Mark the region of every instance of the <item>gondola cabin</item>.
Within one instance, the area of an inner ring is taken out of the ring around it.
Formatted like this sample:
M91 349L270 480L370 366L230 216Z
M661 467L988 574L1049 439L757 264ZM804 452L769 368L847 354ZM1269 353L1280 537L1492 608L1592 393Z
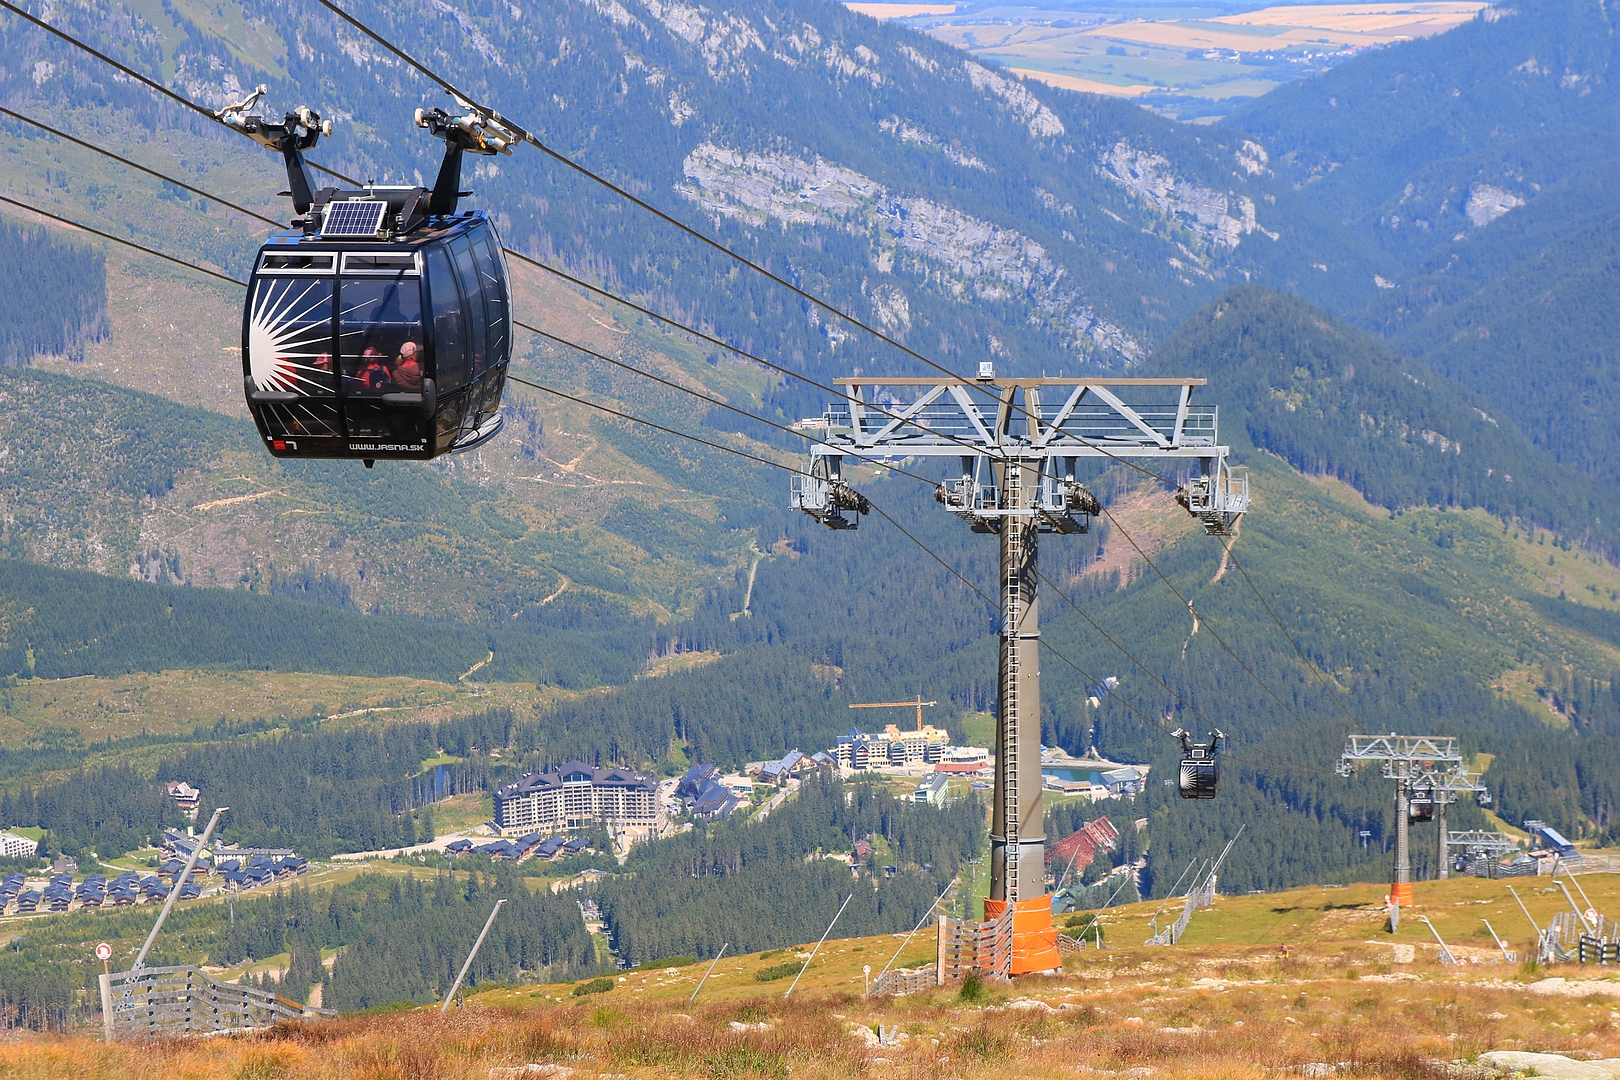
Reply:
M1427 823L1435 819L1435 808L1434 793L1426 788L1412 791L1408 805L1408 823L1413 824Z
M1181 740L1183 749L1178 780L1178 792L1182 799L1213 799L1217 795L1220 775L1219 746L1225 735L1218 731L1212 732L1208 744L1192 743L1190 734L1179 729L1173 735Z
M246 397L267 449L278 457L362 458L428 458L481 445L501 428L500 404L511 345L508 281L499 239L485 213L472 211L430 220L398 239L378 240L379 222L400 193L376 190L377 197L327 204L319 232L291 230L272 238L261 250L251 278L242 331Z
M417 110L416 123L445 141L445 153L434 188L368 186L357 191L315 187L305 154L332 126L302 106L276 124L247 112L266 91L262 86L241 103L221 111L223 121L283 156L296 218L259 250L250 280L242 324L242 362L246 400L268 450L277 457L363 459L368 467L378 458L426 459L483 445L501 428L500 405L513 341L508 277L499 237L487 213L458 210L462 153L509 153L514 133L466 103L468 115L452 116L439 109Z

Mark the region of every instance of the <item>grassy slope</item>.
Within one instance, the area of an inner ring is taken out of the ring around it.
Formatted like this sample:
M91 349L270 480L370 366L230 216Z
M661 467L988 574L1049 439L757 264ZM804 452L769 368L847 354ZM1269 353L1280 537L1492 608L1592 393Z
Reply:
M1153 1068L1153 1076L1258 1078L1310 1062L1353 1061L1357 1076L1387 1078L1429 1075L1425 1061L1470 1059L1486 1049L1527 1049L1601 1058L1620 1054L1615 1008L1620 982L1593 982L1565 997L1530 984L1542 977L1594 978L1601 968L1531 972L1501 962L1442 969L1427 930L1411 916L1426 913L1459 955L1488 957L1495 950L1479 930L1481 916L1520 946L1527 935L1503 883L1463 879L1419 887L1418 903L1394 937L1379 929L1381 888L1307 889L1261 897L1224 898L1194 918L1183 945L1150 949L1137 944L1155 905L1137 905L1108 916L1111 949L1067 957L1065 974L990 986L979 1001L961 999L955 986L898 999L862 999L863 964L880 971L901 944L897 937L835 940L825 945L789 1002L782 1001L788 979L757 983L754 972L805 956L808 948L722 959L695 1005L686 1002L706 965L628 973L608 993L574 998L568 985L480 988L461 1009L441 1019L433 1008L325 1023L308 1032L290 1028L252 1040L207 1040L174 1047L159 1059L136 1047L101 1047L87 1036L43 1036L0 1048L5 1066L29 1076L143 1077L179 1069L193 1075L329 1076L333 1060L356 1074L484 1078L498 1068L550 1062L577 1071L644 1077L734 1076L861 1077L871 1076L1060 1077L1081 1069ZM1620 877L1589 874L1582 883L1601 909L1620 905ZM1556 906L1535 880L1517 886L1538 918L1548 918ZM933 942L920 933L898 960L903 965L928 961ZM877 1046L876 1025L904 1033L891 1046ZM1399 964L1393 945L1411 945L1412 961Z
M138 735L183 733L226 717L243 722L315 715L337 718L339 722L431 720L518 702L530 703L547 693L521 684L451 684L400 677L382 678L255 671L169 671L104 678L92 677L56 680L23 680L0 691L3 739L10 745L26 743L53 729L72 728L87 742Z
M1541 658L1607 673L1620 659L1616 644L1554 623L1526 602L1526 594L1555 595L1548 575L1562 567L1592 579L1607 604L1607 589L1620 586L1620 572L1611 565L1557 550L1558 567L1546 567L1545 545L1533 544L1480 511L1408 510L1397 514L1372 505L1340 480L1305 477L1268 454L1250 458L1254 503L1233 549L1284 622L1319 663L1376 667L1383 656L1421 676L1457 670L1484 681ZM1214 541L1198 536L1185 539L1156 559L1236 649L1290 648L1235 571L1216 579L1220 555ZM1125 557L1134 580L1128 588L1092 601L1087 609L1104 627L1121 633L1150 667L1169 668L1191 624L1161 581L1131 556ZM1126 686L1147 687L1147 679L1055 603L1047 606L1048 636L1083 662L1096 656L1097 671L1121 673ZM1584 590L1567 594L1576 602L1595 599ZM1175 513L1164 496L1164 515Z

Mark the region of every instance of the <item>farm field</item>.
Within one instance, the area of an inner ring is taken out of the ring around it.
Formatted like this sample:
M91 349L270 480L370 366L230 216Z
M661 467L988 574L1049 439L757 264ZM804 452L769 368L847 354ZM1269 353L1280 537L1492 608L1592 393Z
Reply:
M951 12L948 5L850 3L852 9L878 18L901 19L939 39L1003 65L1022 77L1065 89L1135 98L1150 97L1152 106L1184 118L1217 115L1280 84L1309 75L1364 49L1444 32L1473 17L1487 5L1476 0L1441 0L1431 3L1290 5L1219 15L1207 5L1156 5L1147 17L1133 17L1118 5L1070 3L1015 5L960 4Z
M159 1047L103 1046L87 1037L33 1037L0 1045L0 1068L25 1076L505 1077L540 1076L1003 1077L1097 1075L1258 1078L1282 1072L1369 1077L1495 1076L1479 1057L1490 1051L1553 1053L1582 1061L1620 1056L1620 978L1610 969L1564 965L1549 969L1504 962L1480 925L1485 918L1518 949L1530 931L1503 882L1464 878L1418 885L1418 901L1394 936L1383 931L1382 886L1314 887L1258 896L1224 897L1196 916L1180 946L1151 948L1140 945L1160 904L1144 902L1104 915L1104 935L1111 948L1068 956L1065 973L964 989L958 984L898 999L866 999L863 966L879 972L903 941L902 935L830 941L787 1001L790 976L755 979L803 960L810 945L723 959L693 1004L688 1000L708 965L687 961L623 973L606 992L575 996L573 984L483 988L443 1018L432 1008L364 1015L241 1038L176 1042ZM1543 878L1514 882L1536 920L1546 920L1563 902ZM1600 911L1620 906L1620 875L1589 874L1580 883ZM1445 968L1419 914L1428 916L1464 964ZM899 967L928 961L934 944L924 930L898 956Z

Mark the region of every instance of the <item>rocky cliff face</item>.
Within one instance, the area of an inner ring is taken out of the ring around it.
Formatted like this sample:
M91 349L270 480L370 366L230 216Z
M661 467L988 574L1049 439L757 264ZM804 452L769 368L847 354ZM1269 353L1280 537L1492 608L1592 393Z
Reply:
M1235 249L1245 236L1258 231L1276 241L1280 237L1257 224L1255 203L1248 196L1219 191L1176 176L1170 161L1162 155L1137 149L1122 139L1100 155L1103 175L1125 188L1146 205L1176 224L1194 249ZM1236 157L1248 172L1256 173L1266 160L1263 148L1246 141Z
M1022 296L1029 305L1029 320L1050 322L1071 346L1102 347L1133 361L1145 355L1145 348L1127 332L1100 316L1081 290L1043 245L1024 235L927 198L900 195L861 173L817 158L812 160L783 153L747 153L706 142L687 156L680 193L712 216L735 218L758 228L767 224L830 227L869 238L869 265L876 273L889 274L900 264L927 288L964 304L977 300L1006 301ZM879 320L895 321L905 293L897 283L867 292Z

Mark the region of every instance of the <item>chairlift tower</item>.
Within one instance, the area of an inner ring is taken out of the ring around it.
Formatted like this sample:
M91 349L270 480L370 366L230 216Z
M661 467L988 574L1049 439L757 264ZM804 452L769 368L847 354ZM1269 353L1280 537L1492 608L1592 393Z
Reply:
M1453 769L1433 774L1417 790L1433 804L1437 831L1438 879L1448 879L1450 870L1449 850L1451 846L1447 826L1447 807L1458 800L1459 794L1472 794L1482 807L1491 803L1490 793L1480 781L1480 775L1466 771L1460 764Z
M1409 838L1414 802L1431 805L1443 815L1444 809L1461 791L1474 793L1487 803L1490 797L1475 775L1465 771L1455 737L1429 736L1403 736L1392 733L1385 735L1349 735L1336 771L1347 777L1369 763L1379 763L1384 778L1395 781L1395 861L1389 898L1392 930L1398 927L1401 907L1413 904ZM1447 836L1443 816L1439 825L1441 866L1445 863Z
M934 493L937 502L977 532L999 537L1000 648L988 920L1013 912L1012 974L1055 969L1060 963L1045 887L1039 677L1038 537L1041 533L1084 533L1101 506L1074 474L1081 458L1144 458L1155 472L1190 471L1176 500L1213 535L1227 535L1250 502L1246 472L1228 467L1229 448L1217 443L1217 408L1191 401L1203 379L1097 378L997 379L990 363L981 363L979 379L854 377L835 380L848 394L814 423L824 434L811 450L807 473L793 478L790 504L832 529L854 529L870 504L843 479L844 461L944 458L953 465Z

